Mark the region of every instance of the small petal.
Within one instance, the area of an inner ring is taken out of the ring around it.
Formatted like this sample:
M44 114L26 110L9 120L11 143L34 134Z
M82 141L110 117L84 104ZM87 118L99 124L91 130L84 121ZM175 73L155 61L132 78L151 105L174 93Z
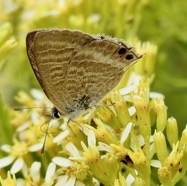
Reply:
M150 92L149 96L151 97L149 98L160 98L164 99L165 97L163 94L155 92Z
M132 185L133 181L134 183L135 178L130 174L129 173L126 179L127 185Z
M95 145L96 143L96 141L95 134L90 126L86 126L85 124L85 127L83 129L84 134L88 137L88 145L90 146L91 145Z
M75 186L85 186L85 184L81 182L78 180L77 179Z
M40 179L40 173L41 163L39 162L36 162L32 163L30 172L32 173L30 173L32 178L35 183L38 183Z
M48 167L47 170L45 178L45 181L48 183L52 183L52 178L55 172L56 168L56 167L55 163L51 162Z
M42 91L36 89L32 89L31 91L31 95L36 99L38 100L42 100L44 97L44 95Z
M142 135L138 135L137 138L140 146L143 147L145 144L145 140L143 136Z
M26 164L24 163L23 162L22 170L23 176L26 177L28 176L28 168Z
M135 106L132 106L128 108L129 115L132 116L136 113L136 109Z
M98 180L94 178L93 179L93 185L96 186L100 186L100 184Z
M128 137L130 133L132 126L133 125L132 122L129 122L123 132L121 138L120 142L121 142L122 145Z
M88 134L88 145L91 146L96 144L96 141L95 134L91 129Z
M31 119L34 125L36 125L41 122L41 116L39 116L38 112L32 112L31 115Z
M80 157L69 157L69 160L79 161L83 161L87 160L83 157L79 156Z
M30 123L31 122L26 122L23 124L19 127L18 127L16 131L19 132L21 132L27 129L28 127L29 129Z
M2 145L1 148L4 152L10 153L11 151L11 146L9 145Z
M130 85L124 88L120 89L120 91L119 91L121 95L125 95L130 93L131 92L136 89L136 86L134 85Z
M13 162L15 158L11 156L6 156L8 157L2 158L0 160L0 168L1 168L5 167L9 165Z
M99 142L99 146L98 147L99 151L104 151L112 153L116 152L110 147L110 146L102 142Z
M56 143L60 142L66 137L69 135L69 130L66 130L64 131L58 135L53 139L53 142Z
M67 124L69 120L68 118L64 117L64 122L60 125L59 129L66 130L67 128Z
M65 186L74 186L75 185L76 177L70 177L65 184Z
M31 152L35 152L42 149L43 145L42 143L38 143L36 144L35 144L29 147L29 151Z
M86 151L88 149L86 145L83 141L81 141L81 145L84 151Z
M18 158L14 163L11 169L10 170L11 175L12 174L16 174L18 172L22 169L24 162L22 158Z
M25 181L26 183L25 179L19 178L17 179L16 180L16 186L25 186L26 185Z
M127 86L131 85L132 84L137 85L138 87L138 85L141 80L143 76L139 75L136 73L132 72L130 75L129 80L128 78Z
M65 158L57 157L56 157L51 160L57 165L67 167L72 166L72 162L69 160Z
M71 153L72 156L80 156L79 152L75 145L73 143L69 142L65 147L66 150Z
M69 176L65 175L61 177L60 178L57 182L55 186L64 186L68 179L68 177Z
M160 168L162 166L160 161L158 160L151 160L151 166L156 168Z
M145 145L145 141L143 136L142 135L138 135L137 136L136 135L137 141L140 147L143 147ZM135 142L134 144L132 140L130 146L132 150L136 151L137 147L137 145Z

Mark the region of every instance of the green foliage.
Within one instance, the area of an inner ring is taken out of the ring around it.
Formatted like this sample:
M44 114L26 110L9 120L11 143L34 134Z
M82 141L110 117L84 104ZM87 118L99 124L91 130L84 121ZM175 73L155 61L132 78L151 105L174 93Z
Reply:
M1 127L0 134L1 138L0 139L0 145L4 144L5 143L12 144L12 135L13 135L12 131L12 127L10 123L10 117L7 107L6 109L3 103L1 97L0 99L0 129Z

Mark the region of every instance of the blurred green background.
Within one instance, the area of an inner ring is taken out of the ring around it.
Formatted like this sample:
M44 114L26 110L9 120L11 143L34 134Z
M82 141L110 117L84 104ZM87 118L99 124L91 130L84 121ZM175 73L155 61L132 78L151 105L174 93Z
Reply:
M26 55L25 46L25 37L28 32L40 28L63 28L78 29L93 34L105 34L126 40L130 38L136 38L143 42L149 41L158 46L158 52L155 69L155 79L151 87L151 91L162 92L165 96L165 101L168 108L168 117L174 116L182 130L187 122L187 45L187 1L185 0L134 0L63 0L0 0L0 91L1 96L6 104L11 107L16 106L15 97L19 90L23 90L27 92L34 87L40 88L38 83L34 76Z

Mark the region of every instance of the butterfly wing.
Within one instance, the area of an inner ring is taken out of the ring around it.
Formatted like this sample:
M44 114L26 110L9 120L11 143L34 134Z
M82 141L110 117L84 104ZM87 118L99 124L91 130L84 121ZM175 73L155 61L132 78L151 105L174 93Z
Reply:
M115 87L119 82L125 72L124 67L126 70L138 59L142 57L138 53L128 45L120 41L107 37L102 36L95 39L83 46L79 52L75 54L71 60L71 64L68 69L67 74L64 85L66 91L65 98L68 102L67 107L75 109L81 107L82 102L81 104L80 100L84 102L83 98L85 98L92 102L96 103Z
M63 85L66 78L69 67L73 68L70 63L72 58L75 54L81 50L82 46L92 41L93 37L87 34L78 31L64 30L35 30L37 31L30 32L27 36L26 41L26 45L28 57L36 77L45 93L48 97L53 103L56 108L62 113L66 111L66 105L67 101L64 94L68 91L64 89L67 87Z

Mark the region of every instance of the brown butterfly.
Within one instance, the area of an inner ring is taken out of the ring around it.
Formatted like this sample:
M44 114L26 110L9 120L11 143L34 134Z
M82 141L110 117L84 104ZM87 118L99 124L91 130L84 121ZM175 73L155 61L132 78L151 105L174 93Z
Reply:
M129 45L119 40L106 36L93 36L80 31L66 30L68 29L61 30L45 29L43 30L38 30L28 33L26 40L26 44L28 57L36 77L45 93L49 99L54 105L54 107L52 111L53 117L58 118L61 116L69 116L71 119L78 115L80 111L88 109L91 105L96 104L109 92L117 85L125 72L129 68L134 64L136 60L140 59L143 55L140 55Z

